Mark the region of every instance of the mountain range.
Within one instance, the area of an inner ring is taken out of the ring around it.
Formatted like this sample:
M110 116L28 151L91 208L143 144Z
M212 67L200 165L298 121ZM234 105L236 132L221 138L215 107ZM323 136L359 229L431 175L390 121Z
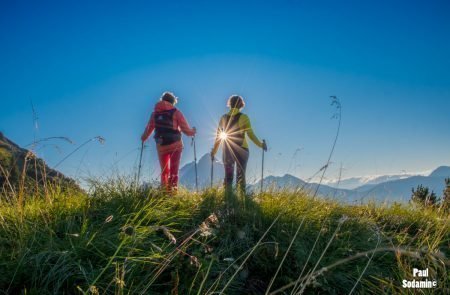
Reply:
M205 188L211 186L211 160L209 154L205 154L204 156L200 158L197 164L198 178L198 182L199 188ZM179 182L184 186L189 189L195 189L195 162L190 162L182 167L179 172ZM213 175L213 184L214 186L218 185L222 183L224 178L224 168L222 163L216 160L215 159L213 166L214 166Z
M423 175L406 174L396 175L381 175L376 177L356 178L348 179L341 189L341 182L337 188L337 183L325 183L320 185L316 183L308 183L298 177L288 174L281 176L268 176L264 178L264 190L289 190L304 189L322 196L330 198L334 198L340 201L349 203L374 201L379 202L408 202L411 196L412 189L420 185L427 187L440 196L445 186L445 179L450 177L450 167L445 166L441 166L427 176ZM199 188L209 187L210 183L210 179L211 161L208 155L204 155L198 162L198 178ZM180 183L184 186L191 189L195 188L195 164L191 162L180 169ZM222 182L224 174L223 164L219 162L214 162L214 185L218 185ZM247 186L249 191L260 191L261 181Z
M374 186L378 184L390 181L394 181L404 179L415 176L427 176L423 173L402 173L404 174L382 175L374 175L368 176L354 177L343 179L324 180L323 183L329 186L337 188L349 189L351 190L356 189L362 187Z
M444 190L446 178L450 178L450 167L441 166L428 175L407 174L391 175L382 175L374 177L358 177L346 179L339 182L335 181L324 182L320 185L316 183L308 183L298 177L288 174L281 176L274 176L270 175L264 178L264 190L294 190L303 189L324 197L333 198L343 202L367 202L371 200L379 202L407 202L411 196L412 189L420 185L427 187L440 196ZM34 188L40 186L46 181L57 182L64 186L79 188L72 179L66 177L58 171L54 170L47 166L43 160L38 158L28 150L20 147L0 133L0 189L8 185L16 188L19 183L21 176L25 174L24 183L25 187ZM211 160L208 153L200 158L197 164L198 180L198 185L200 189L209 187L211 183ZM180 170L180 184L189 189L195 189L195 166L193 161L183 166ZM223 164L215 159L213 166L213 185L218 186L223 182L224 174ZM261 181L248 185L248 191L260 191Z

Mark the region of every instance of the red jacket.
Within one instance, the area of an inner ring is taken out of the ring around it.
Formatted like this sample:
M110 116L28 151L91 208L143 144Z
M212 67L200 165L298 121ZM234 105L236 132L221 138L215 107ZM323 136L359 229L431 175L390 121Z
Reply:
M144 132L141 137L142 141L146 141L150 135L151 135L155 128L155 122L154 118L155 112L167 111L175 108L171 103L164 101L159 101L155 106ZM183 114L177 109L173 116L173 129L178 130L188 136L195 136L195 130L190 127ZM163 149L164 151L168 151L178 149L183 147L182 142L183 141L179 141L172 144L165 146L158 146L158 149Z

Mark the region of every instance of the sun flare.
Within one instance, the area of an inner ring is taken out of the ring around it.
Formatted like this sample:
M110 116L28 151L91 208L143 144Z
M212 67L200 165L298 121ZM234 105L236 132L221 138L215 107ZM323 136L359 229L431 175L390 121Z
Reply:
M224 141L227 140L228 136L229 135L225 132L223 131L221 132L220 132L219 136L220 140Z

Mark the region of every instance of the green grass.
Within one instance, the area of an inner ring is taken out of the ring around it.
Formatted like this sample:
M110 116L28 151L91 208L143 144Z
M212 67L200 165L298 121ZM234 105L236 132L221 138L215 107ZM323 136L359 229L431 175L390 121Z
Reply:
M11 167L13 159L13 157L11 153L7 151L8 150L0 146L0 163L2 163L4 168L8 169Z
M22 211L18 212L16 203L0 202L0 294L138 294L251 294L264 294L271 284L270 292L285 294L302 291L306 294L347 294L353 289L354 294L408 293L401 286L401 279L412 279L412 268L429 268L432 278L438 280L438 289L420 291L424 294L443 294L450 289L449 259L450 229L448 216L436 211L404 206L379 207L374 204L357 206L341 205L332 201L309 197L306 193L268 193L243 199L232 195L225 198L221 190L212 190L197 194L182 192L175 196L167 196L157 190L136 191L127 181L119 180L100 184L96 183L88 196L80 193L57 192L51 197L52 203L38 198L27 200ZM303 276L300 284L294 283Z

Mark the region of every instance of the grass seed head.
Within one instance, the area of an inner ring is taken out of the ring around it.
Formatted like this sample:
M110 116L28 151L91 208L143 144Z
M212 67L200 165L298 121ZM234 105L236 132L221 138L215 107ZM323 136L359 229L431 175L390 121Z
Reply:
M214 213L212 214L208 217L206 221L211 224L217 225L219 222L219 220L216 214Z
M170 243L176 244L177 242L177 241L174 235L169 231L167 227L163 226L160 226L160 228L163 232L166 237L172 242Z
M89 293L93 295L99 295L99 292L96 286L90 286L89 289Z
M197 257L194 256L190 256L190 263L191 265L195 265L195 267L199 268L201 265Z

